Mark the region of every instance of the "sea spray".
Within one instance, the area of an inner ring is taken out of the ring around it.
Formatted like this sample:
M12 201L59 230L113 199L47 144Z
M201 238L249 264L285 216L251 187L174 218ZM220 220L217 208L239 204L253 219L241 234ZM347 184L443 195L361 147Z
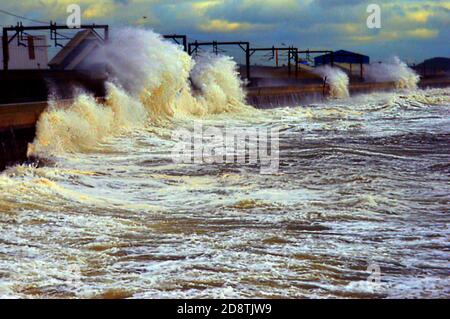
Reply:
M376 63L365 66L364 71L364 76L366 81L373 82L395 82L398 89L404 89L415 90L419 81L420 81L420 77L416 73L397 57L394 57L389 61L385 63Z
M171 117L173 113L172 105L180 91L188 89L188 80L190 72L194 65L190 56L173 43L166 41L159 35L151 31L138 28L124 28L116 32L107 44L97 50L90 62L94 65L105 63L110 80L119 83L130 95L137 96L146 107L155 121L161 118Z
M47 155L54 155L63 152L78 152L98 150L99 144L105 137L143 127L149 114L140 101L126 94L124 90L112 83L107 83L107 94L105 104L100 103L93 97L87 94L79 94L71 106L66 108L61 107L56 101L50 102L50 107L41 116L37 124L35 141L28 147L28 156Z
M210 55L205 55L197 58L195 67L191 73L191 78L193 83L201 92L199 99L208 109L208 113L212 114L221 113L225 111L235 110L244 107L243 103L245 96L242 86L242 82L237 71L237 66L231 57Z
M141 29L126 28L118 31L108 43L96 51L90 61L93 68L103 61L108 74L107 95L105 103L100 103L92 97L83 93L78 95L71 107L62 109L55 100L53 106L43 113L37 125L37 135L35 141L29 147L28 154L35 156L49 156L64 152L82 152L100 149L102 140L112 135L147 125L165 126L173 117L200 116L225 112L237 112L251 108L244 103L245 94L242 89L242 84L238 76L236 63L230 58L222 56L201 58L196 62L178 46L165 40L154 32ZM190 79L200 90L193 93L190 83Z
M164 39L159 35L149 30L126 28L117 32L112 40L95 54L94 65L106 60L109 76L113 81L117 81L132 95L138 94L142 103L147 107L152 117L152 122L162 118L166 119L174 116L177 111L183 114L201 115L228 111L238 105L243 108L244 95L236 64L231 57L221 56L200 56L195 61L177 45ZM193 93L191 89L190 80L200 89L200 94Z
M345 98L349 97L349 92L348 88L349 84L349 79L346 73L340 69L332 67L325 65L327 66L322 66L315 69L314 72L322 77L326 83L330 86L330 90L329 94L331 98Z

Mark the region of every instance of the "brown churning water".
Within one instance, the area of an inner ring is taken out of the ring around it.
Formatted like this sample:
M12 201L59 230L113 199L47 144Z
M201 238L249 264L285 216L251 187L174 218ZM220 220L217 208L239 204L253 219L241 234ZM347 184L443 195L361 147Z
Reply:
M145 33L145 39L153 44L144 48L163 46L166 50L162 57L153 51L145 52L161 62L142 75L145 86L135 92L118 84L110 84L108 98L104 106L82 93L70 109L51 108L40 119L36 141L29 147L29 153L49 160L43 167L18 166L10 168L0 175L0 295L12 297L114 297L269 297L447 297L450 288L448 255L449 219L450 89L416 90L365 95L307 106L259 111L245 105L233 62L226 58L205 58L196 65L177 48L162 41L153 33ZM189 128L200 122L205 126L236 128L280 128L280 167L276 174L262 175L255 165L223 164L174 164L171 153L174 144L170 133L176 128ZM201 92L191 93L187 80L190 76ZM378 270L379 283L369 282L374 269ZM124 39L134 38L125 32Z

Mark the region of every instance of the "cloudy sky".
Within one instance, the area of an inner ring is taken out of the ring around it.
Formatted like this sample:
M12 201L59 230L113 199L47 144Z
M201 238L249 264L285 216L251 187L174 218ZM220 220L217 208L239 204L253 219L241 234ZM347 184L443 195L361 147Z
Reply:
M437 56L450 56L450 1L382 0L213 0L24 0L18 1L0 0L0 9L36 20L65 22L67 17L66 9L69 4L79 4L82 10L82 23L109 23L112 27L135 26L153 29L157 32L187 34L191 40L230 40L251 41L253 46L294 45L303 49L346 49L368 54L375 60L382 60L397 55L408 62L418 62L426 58ZM369 14L365 11L370 3L380 4L382 29L369 29L365 23ZM0 13L0 25L15 24L19 19Z

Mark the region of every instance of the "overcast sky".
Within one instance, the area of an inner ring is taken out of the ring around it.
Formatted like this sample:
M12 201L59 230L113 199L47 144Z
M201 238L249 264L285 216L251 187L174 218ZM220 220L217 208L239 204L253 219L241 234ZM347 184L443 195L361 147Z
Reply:
M371 55L372 60L381 60L397 55L408 62L415 62L434 56L450 56L450 1L380 0L223 0L22 0L18 1L0 0L0 9L37 20L65 22L67 17L66 9L69 4L79 4L82 10L82 23L109 23L113 27L136 26L152 29L159 33L171 33L187 34L191 40L230 40L251 41L253 46L294 45L303 49L347 49ZM382 29L368 29L366 23L368 15L366 10L369 3L378 3L382 10ZM15 24L18 19L0 13L1 25Z

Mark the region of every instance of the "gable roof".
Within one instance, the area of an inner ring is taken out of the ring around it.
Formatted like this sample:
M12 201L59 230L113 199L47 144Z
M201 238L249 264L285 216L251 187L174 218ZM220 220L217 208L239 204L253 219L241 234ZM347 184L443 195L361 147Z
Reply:
M361 56L368 57L368 56L358 53L345 50L340 50L333 52L337 55L341 54L342 55L357 56Z
M316 65L331 63L331 61L338 63L356 63L358 64L362 62L364 64L369 64L370 60L369 56L345 50L339 50L333 52L333 57L331 53L330 53L316 57L314 59Z
M103 41L97 33L90 29L86 29L78 32L58 53L49 63L50 68L57 69L74 69L96 48L100 45Z

